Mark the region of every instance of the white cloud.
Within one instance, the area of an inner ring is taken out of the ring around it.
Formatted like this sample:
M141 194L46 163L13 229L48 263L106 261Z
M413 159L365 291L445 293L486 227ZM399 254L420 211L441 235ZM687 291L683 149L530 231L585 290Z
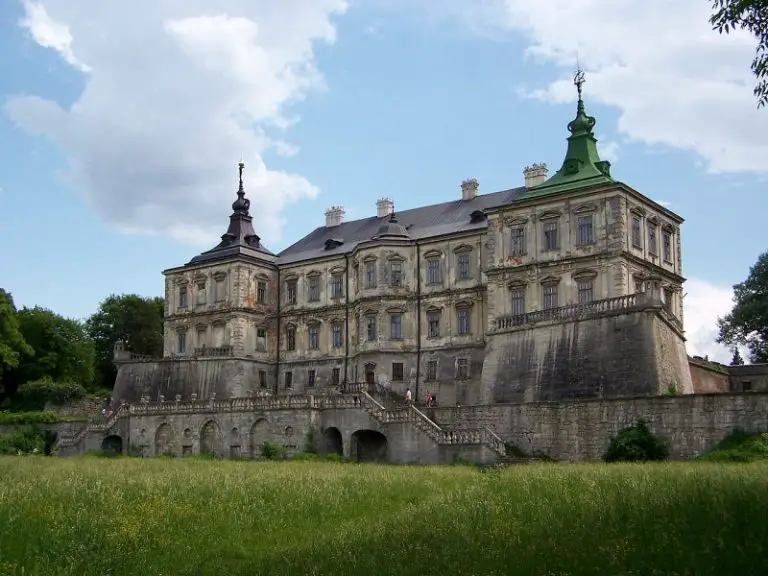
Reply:
M662 2L633 0L492 0L496 10L490 10L488 0L480 8L490 27L497 31L500 26L524 33L529 40L528 56L563 68L562 76L534 94L559 103L575 100L575 92L571 79L578 52L582 65L588 72L585 93L588 110L590 102L598 102L619 108L618 130L629 139L650 144L661 144L698 153L710 172L768 171L768 115L757 109L752 90L755 81L749 68L756 45L755 39L739 30L726 37L712 31L707 19L711 15L710 3L699 0L681 0ZM477 18L469 20L473 27Z
M700 279L688 279L684 286L684 290L687 294L683 300L684 312L684 324L686 333L688 353L692 355L708 356L710 360L715 360L726 364L730 362L732 353L728 348L715 342L718 330L717 325L717 318L724 316L730 312L733 306L733 289L722 287Z
M213 7L205 0L139 0L129 3L96 1L44 0L38 4L26 0L24 25L40 45L56 50L80 71L87 63L84 92L68 110L35 96L14 96L7 101L6 110L15 121L29 131L45 135L58 145L69 160L68 180L108 222L129 233L165 234L207 245L221 233L236 186L236 161L244 155L248 190L257 230L267 243L279 240L282 223L280 215L286 203L317 195L318 189L301 176L268 169L261 157L270 146L285 155L298 151L279 136L298 119L285 108L325 85L314 61L313 44L336 40L332 18L346 10L347 0L284 0L279 3L221 0Z
M601 159L606 160L614 164L618 161L618 154L619 146L618 142L605 140L604 137L598 137L598 152Z

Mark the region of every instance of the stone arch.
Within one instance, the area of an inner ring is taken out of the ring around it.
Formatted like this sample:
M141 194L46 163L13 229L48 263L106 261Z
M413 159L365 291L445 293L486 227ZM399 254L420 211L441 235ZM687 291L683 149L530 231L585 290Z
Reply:
M385 463L388 459L388 444L387 437L382 433L378 431L367 429L358 430L352 434L350 448L350 457L358 462L376 462Z
M252 426L249 433L250 447L250 456L253 458L257 458L261 457L263 443L269 440L270 436L269 429L269 424L267 420L263 418L259 418Z
M165 455L174 455L174 445L175 435L173 430L168 423L162 423L157 429L155 435L155 450L154 452L156 456Z
M200 454L208 454L219 455L221 451L220 446L220 432L219 427L214 420L209 420L202 426L200 434Z
M118 435L107 435L103 440L101 446L102 453L109 456L115 456L119 455L123 453L123 442L122 438Z
M339 429L335 427L328 427L323 432L323 439L322 452L325 454L334 454L343 455L343 442L342 435Z

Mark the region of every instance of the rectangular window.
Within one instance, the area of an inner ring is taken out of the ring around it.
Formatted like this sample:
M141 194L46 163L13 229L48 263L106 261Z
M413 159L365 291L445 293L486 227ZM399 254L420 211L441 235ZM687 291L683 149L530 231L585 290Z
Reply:
M267 375L266 371L262 370L259 370L258 375L259 380L259 384L261 388L266 388L267 386Z
M400 381L404 380L404 367L403 363L399 362L392 362L392 380L396 381Z
M179 289L179 301L178 308L188 308L188 286L180 286Z
M521 287L520 288L516 288L511 291L511 303L512 315L517 316L521 316L526 313L525 288Z
M332 277L332 298L339 298L343 297L343 278L342 274L334 274Z
M557 221L544 222L543 228L544 238L544 251L555 251L559 249L559 225Z
M580 304L586 304L593 301L593 280L589 279L590 280L581 280L577 282L578 302Z
M337 322L332 325L332 335L333 335L332 339L334 348L339 348L343 347L343 335L342 324Z
M332 368L332 373L331 384L335 386L340 384L340 368L336 367Z
M314 324L308 327L308 348L311 350L315 350L319 348L319 326Z
M426 379L429 380L437 380L437 360L430 360L427 362L427 366Z
M581 216L578 219L578 228L577 245L581 246L590 245L594 243L593 215Z
M672 236L670 232L664 230L663 235L663 256L664 262L671 263L672 261L671 253Z
M377 337L376 315L370 314L366 316L366 321L367 341L375 341Z
M640 216L634 215L632 217L631 232L632 246L638 249L642 249L641 224L641 220Z
M320 300L320 279L318 275L313 275L308 277L308 301L312 302L316 302Z
M470 318L470 311L468 307L463 307L458 309L457 310L457 329L459 335L467 335L471 333Z
M441 263L439 258L435 257L436 258L429 258L427 261L427 284L438 284L442 282Z
M458 279L465 280L470 278L470 253L462 253L458 255L457 261L457 265Z
M313 369L309 370L308 369L307 380L307 386L312 389L315 385L316 377L316 371Z
M257 351L262 351L262 352L266 351L267 341L267 330L262 328L257 329L256 348Z
M657 237L657 227L654 225L648 225L648 251L651 256L658 256Z
M220 302L224 301L226 298L226 291L224 277L220 277L215 280L214 289L215 295L215 301Z
M402 315L398 314L394 314L390 316L390 325L391 331L390 338L394 340L398 340L402 339Z
M553 309L558 307L558 289L557 285L548 285L543 287L543 309L547 310L549 309Z
M390 282L392 286L402 286L402 262L391 262L390 266L391 278Z
M469 360L465 358L459 358L456 362L456 379L465 379L469 378Z
M428 327L428 336L431 338L435 338L440 336L440 311L430 311L427 313Z
M376 266L375 262L368 262L365 266L365 288L370 289L377 287L376 274Z
M178 333L178 353L183 354L186 352L186 332L182 332Z
M202 305L206 304L206 287L205 283L198 283L196 287L196 305Z
M284 385L286 389L291 389L293 384L293 375L292 371L287 371L284 375Z
M286 332L287 348L288 351L294 351L296 348L296 331L294 327L289 327Z
M518 257L526 255L527 252L526 243L525 227L519 227L511 228L511 236L510 255L514 257Z
M297 303L298 283L297 279L287 280L286 286L287 288L287 299L286 303L289 305L294 305Z
M266 304L266 293L267 287L266 282L260 280L257 284L257 304Z
M197 346L200 347L204 347L206 344L206 338L207 330L203 328L197 330Z

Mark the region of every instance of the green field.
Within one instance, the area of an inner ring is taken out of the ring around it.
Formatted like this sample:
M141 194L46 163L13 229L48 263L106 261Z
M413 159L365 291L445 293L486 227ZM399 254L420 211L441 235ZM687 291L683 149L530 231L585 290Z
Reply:
M200 575L315 574L364 576L382 574L405 575L588 574L616 576L627 574L751 575L768 574L768 464L532 465L486 471L468 467L407 467L301 462L243 462L169 459L2 457L0 461L0 575Z

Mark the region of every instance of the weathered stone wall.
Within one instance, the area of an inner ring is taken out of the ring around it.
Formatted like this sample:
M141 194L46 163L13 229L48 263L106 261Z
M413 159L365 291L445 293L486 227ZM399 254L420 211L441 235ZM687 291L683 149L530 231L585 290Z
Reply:
M47 403L44 409L47 412L52 412L62 416L79 416L92 418L101 416L101 411L109 404L109 400L104 398L81 398L81 399L70 401L60 405Z
M729 370L726 366L713 362L697 358L689 358L689 367L691 375L693 390L695 394L717 393L725 393L730 391L729 382Z
M600 459L612 437L623 427L635 424L641 418L647 419L653 432L669 440L672 459L694 458L713 446L738 426L751 431L768 431L768 394L753 393L749 394L723 394L667 396L526 404L504 404L455 408L437 408L430 413L443 428L460 424L464 426L489 426L506 441L513 442L527 452L540 451L558 460L580 461Z
M768 391L768 364L751 364L747 365L728 366L730 380L730 390L735 391L743 391L764 392Z

